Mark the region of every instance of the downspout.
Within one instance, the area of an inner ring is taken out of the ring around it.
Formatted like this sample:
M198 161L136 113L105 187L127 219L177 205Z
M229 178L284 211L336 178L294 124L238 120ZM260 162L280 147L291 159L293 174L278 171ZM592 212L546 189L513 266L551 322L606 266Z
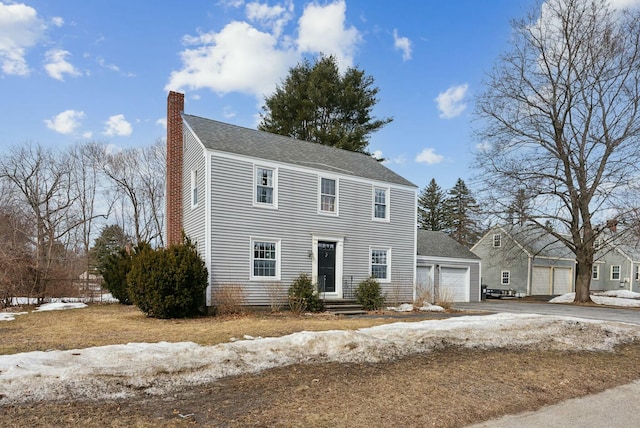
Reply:
M530 254L528 257L528 266L527 285L527 295L531 295L532 294L531 290L532 276L532 257Z

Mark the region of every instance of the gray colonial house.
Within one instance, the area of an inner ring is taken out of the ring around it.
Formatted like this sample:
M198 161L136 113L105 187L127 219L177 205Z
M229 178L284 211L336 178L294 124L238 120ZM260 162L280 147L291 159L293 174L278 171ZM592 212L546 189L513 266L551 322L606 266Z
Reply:
M481 300L481 286L480 282L481 270L481 258L443 232L435 231L418 230L417 243L417 261L416 292L418 297L426 291L433 297L438 294L440 298L449 299L453 302L476 302Z
M167 139L167 237L169 243L180 242L182 231L195 243L209 270L209 285L207 289L207 306L215 306L216 291L232 287L241 288L247 305L270 305L275 298L285 302L289 285L301 273L308 274L326 299L348 299L359 281L371 276L379 279L384 293L393 294L407 303L413 300L416 266L416 186L390 170L370 156L184 114L184 94L170 92L168 96Z
M624 241L633 241L630 236L614 237L610 233L606 233L596 240L595 244L596 250L595 261L592 269L592 277L590 289L594 291L625 290L640 292L640 251L637 246Z
M551 235L531 227L517 225L495 226L470 249L482 259L482 284L486 284L490 288L498 288L515 289L519 296L532 295L559 295L574 291L575 287L575 257L571 250Z

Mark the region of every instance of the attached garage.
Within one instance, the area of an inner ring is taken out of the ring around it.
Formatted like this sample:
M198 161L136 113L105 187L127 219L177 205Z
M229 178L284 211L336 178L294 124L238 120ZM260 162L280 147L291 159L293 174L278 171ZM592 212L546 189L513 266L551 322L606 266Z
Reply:
M469 302L469 269L467 268L441 267L440 295L442 296L446 295L447 299L455 302Z
M568 293L573 291L572 269L567 267L548 267L534 266L532 271L531 290L531 295L559 295Z
M421 296L426 290L433 296L436 288L440 297L455 302L469 302L480 301L480 259L467 248L458 243L443 232L418 230L416 278L416 296Z

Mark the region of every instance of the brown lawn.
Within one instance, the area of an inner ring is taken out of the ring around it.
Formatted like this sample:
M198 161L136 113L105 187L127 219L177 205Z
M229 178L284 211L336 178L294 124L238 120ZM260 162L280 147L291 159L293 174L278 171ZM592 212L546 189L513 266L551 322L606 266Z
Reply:
M593 393L640 378L640 343L619 347L614 353L537 351L521 349L487 351L451 348L379 364L334 364L298 365L269 370L258 374L228 378L200 387L174 392L171 396L99 402L54 402L17 405L0 405L0 427L86 426L91 427L213 426L218 427L272 426L339 427L433 426L438 427L458 427L511 413L534 409L570 398ZM37 313L18 316L15 321L0 323L0 354L52 349L69 349L131 342L192 341L205 345L227 342L231 337L254 336L278 336L302 330L354 329L398 320L380 315L375 318L343 318L331 316L298 316L259 314L222 318L204 318L193 320L149 320L134 308L117 305L96 305L86 309ZM419 320L425 318L407 318L402 321Z

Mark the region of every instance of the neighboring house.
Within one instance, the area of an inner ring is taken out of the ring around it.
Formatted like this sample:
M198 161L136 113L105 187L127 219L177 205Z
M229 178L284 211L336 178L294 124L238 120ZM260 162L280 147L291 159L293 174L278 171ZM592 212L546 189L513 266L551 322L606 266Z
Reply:
M524 226L511 225L494 227L470 249L482 259L482 284L486 284L490 288L514 289L519 296L530 295L559 295L574 291L575 287L575 257L572 251L551 235L540 230Z
M632 245L617 243L620 239L608 239L610 235L606 234L601 238L597 238L595 244L596 254L592 272L592 277L590 289L596 291L618 290L622 289L639 292L640 290L640 250L636 247Z
M425 291L433 298L436 288L441 298L448 298L454 302L474 302L480 300L480 287L481 261L479 257L467 248L454 240L443 232L418 230L417 241L417 261L416 294L420 297Z
M349 299L358 282L372 276L380 281L383 293L395 295L408 302L413 300L416 263L416 186L390 170L370 156L184 114L184 95L170 91L168 99L167 136L167 239L169 243L180 242L182 230L195 243L208 268L207 306L215 306L216 292L241 288L247 305L270 305L275 300L285 302L289 285L301 273L309 274L326 299Z

